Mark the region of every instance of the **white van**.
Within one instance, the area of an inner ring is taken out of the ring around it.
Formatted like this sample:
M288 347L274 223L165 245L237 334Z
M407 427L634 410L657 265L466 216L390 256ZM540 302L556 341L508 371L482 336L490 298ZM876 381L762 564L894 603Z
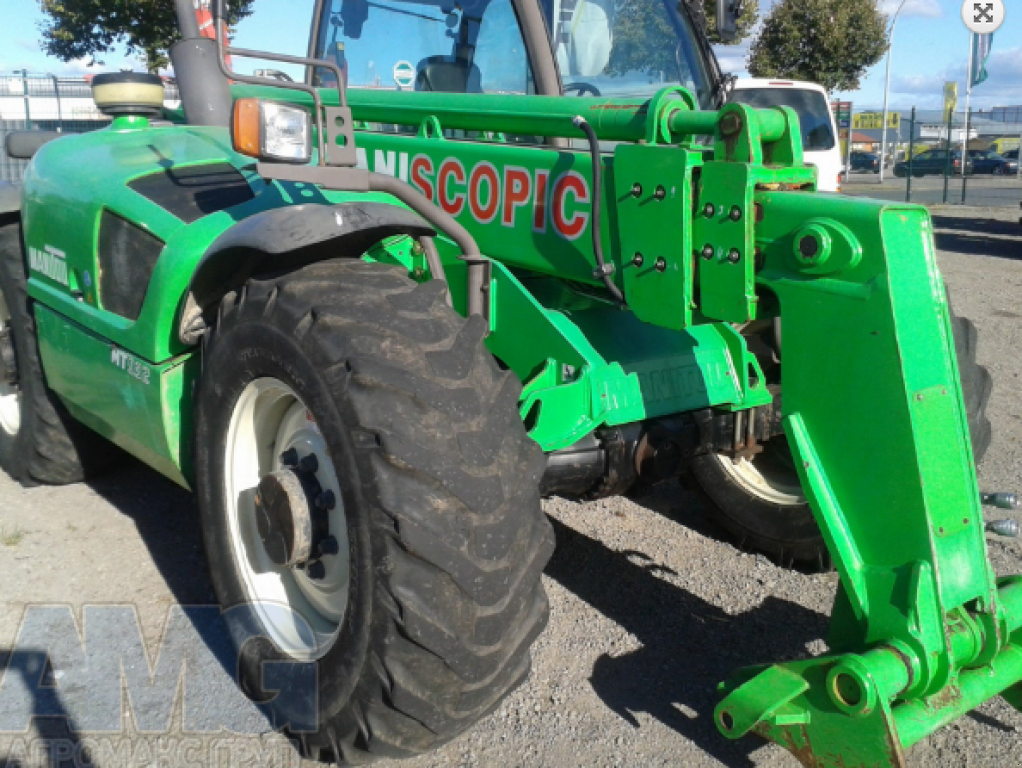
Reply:
M736 80L729 100L759 108L775 106L790 106L799 116L806 164L814 164L819 170L819 191L839 192L843 166L836 125L830 108L828 95L822 86L809 82L759 78L741 78Z

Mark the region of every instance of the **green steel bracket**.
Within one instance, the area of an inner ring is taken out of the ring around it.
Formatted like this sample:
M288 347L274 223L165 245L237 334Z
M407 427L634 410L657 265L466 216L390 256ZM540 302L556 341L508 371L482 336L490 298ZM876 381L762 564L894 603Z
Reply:
M782 350L785 428L804 490L841 577L828 636L833 656L740 671L721 687L726 696L715 713L718 729L731 738L753 731L789 749L808 767L904 766L904 751L927 734L991 696L1016 687L1022 679L1022 652L1012 635L1022 621L1022 580L996 580L986 554L983 522L946 301L925 209L762 188L753 200L762 211L755 233L762 263L757 282L777 298L784 329Z
M558 374L556 361L549 361L538 376L526 386L520 405L521 416L529 428L529 434L544 450L554 450L570 446L603 424L613 425L641 421L645 415L639 379L634 375L627 375L617 363L591 368L587 365L577 372L577 377L572 381L557 383Z
M651 98L646 112L645 139L647 145L651 146L674 143L676 134L671 125L671 118L674 113L679 112L689 113L698 112L699 108L697 101L691 91L680 86L669 86L660 90Z
M702 152L683 149L664 150L653 146L622 144L615 149L613 166L620 245L619 259L629 306L641 320L672 329L682 329L691 325L694 305L694 281L691 238L692 211L691 198L695 173L703 164ZM674 226L664 226L669 220Z
M439 120L435 115L427 115L422 119L417 132L417 138L422 139L444 140L443 129Z
M802 147L797 118L789 108L776 108L774 114L784 127L776 141L765 141L759 112L741 104L729 104L720 111L713 160L702 167L695 211L693 246L699 267L699 307L710 318L741 323L757 319L757 298L755 286L757 256L754 235L760 212L752 200L758 189L783 188L816 189L816 168L804 167ZM780 167L769 167L776 162Z

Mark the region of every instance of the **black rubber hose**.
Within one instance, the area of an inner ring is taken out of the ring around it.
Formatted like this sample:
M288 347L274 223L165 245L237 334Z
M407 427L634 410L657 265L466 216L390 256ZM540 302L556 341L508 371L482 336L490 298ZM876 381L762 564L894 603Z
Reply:
M592 216L592 239L594 255L597 265L593 273L595 277L601 278L608 291L614 300L623 305L625 301L624 295L613 280L614 266L605 261L602 250L601 235L602 185L602 166L600 149L598 139L594 130L588 122L581 116L577 116L572 119L573 124L584 132L588 141L592 161L593 191Z

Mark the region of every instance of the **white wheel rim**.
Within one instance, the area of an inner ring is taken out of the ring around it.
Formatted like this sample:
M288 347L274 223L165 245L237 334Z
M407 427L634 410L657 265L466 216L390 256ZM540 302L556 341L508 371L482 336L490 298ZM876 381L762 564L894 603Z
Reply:
M756 461L740 458L736 461L727 456L716 454L717 458L725 472L749 493L771 503L784 506L800 505L806 503L806 499L799 485L775 473L763 473Z
M350 556L346 520L339 481L318 424L294 391L280 380L263 378L250 382L235 404L226 441L225 486L229 531L236 566L248 598L269 637L282 652L305 662L323 656L335 640L347 609L350 577ZM293 447L301 458L314 453L320 465L315 475L322 488L333 492L337 505L329 513L329 532L338 542L338 554L321 558L326 574L321 580L311 580L302 569L276 565L271 560L256 529L254 496L260 481L266 474L282 469L281 454Z
M20 393L16 385L0 381L0 428L9 435L15 435L19 432L21 423ZM6 329L10 333L11 315L5 299L0 291L0 330Z

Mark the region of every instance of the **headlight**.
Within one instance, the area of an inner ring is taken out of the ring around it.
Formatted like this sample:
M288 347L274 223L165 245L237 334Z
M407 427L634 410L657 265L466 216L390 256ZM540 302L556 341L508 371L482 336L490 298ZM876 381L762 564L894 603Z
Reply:
M303 108L276 102L249 98L237 100L234 107L232 138L235 150L242 154L269 161L299 164L305 164L311 160L312 140L311 114Z

